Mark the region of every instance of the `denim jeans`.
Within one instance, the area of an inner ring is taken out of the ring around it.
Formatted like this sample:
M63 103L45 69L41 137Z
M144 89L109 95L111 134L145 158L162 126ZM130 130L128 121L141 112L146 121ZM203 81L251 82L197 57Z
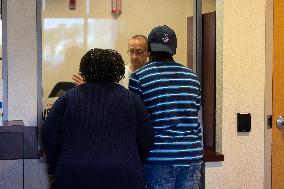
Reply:
M145 183L145 189L199 189L201 173L201 164L192 164L188 166L184 166L162 165L145 165L144 167Z

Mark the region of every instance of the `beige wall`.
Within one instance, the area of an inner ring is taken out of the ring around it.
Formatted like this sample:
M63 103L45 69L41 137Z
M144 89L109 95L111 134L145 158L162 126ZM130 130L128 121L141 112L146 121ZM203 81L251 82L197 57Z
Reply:
M216 0L202 0L202 13L207 13L216 11Z
M186 16L192 16L192 0L181 0L177 1L167 0L160 1L156 0L148 0L144 1L134 0L126 0L122 1L122 12L120 16L114 17L111 13L111 1L99 0L90 0L89 9L85 1L76 1L77 5L76 10L69 10L68 1L45 0L43 12L43 28L43 97L48 96L54 85L59 81L71 81L72 74L78 72L79 61L82 56L88 49L97 47L102 48L113 48L119 51L122 55L126 64L129 64L129 58L126 52L128 39L135 34L142 34L147 36L149 32L153 27L166 24L173 28L176 32L178 40L177 54L174 56L175 60L185 65L186 63L186 41ZM48 27L53 27L49 24L54 23L52 19L74 19L79 24L67 25L65 21L52 29L47 30ZM49 19L48 23L44 20ZM87 20L92 19L89 23Z
M211 188L236 189L247 189L264 188L264 112L264 97L265 75L265 0L251 1L217 0L217 5L224 6L222 13L218 12L217 15L223 19L222 27L223 37L217 43L222 44L218 48L219 53L222 52L221 61L222 65L222 79L218 78L222 83L222 99L218 99L222 104L222 125L221 129L222 133L222 152L225 157L225 161L221 163L206 163L206 188L211 189ZM236 132L236 112L249 112L252 116L252 128L250 133L242 134Z

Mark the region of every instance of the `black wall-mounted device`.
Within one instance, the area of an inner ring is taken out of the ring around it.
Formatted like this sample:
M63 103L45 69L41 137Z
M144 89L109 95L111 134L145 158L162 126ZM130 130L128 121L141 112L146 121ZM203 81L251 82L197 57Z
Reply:
M237 113L237 132L250 132L251 128L251 114L249 113Z

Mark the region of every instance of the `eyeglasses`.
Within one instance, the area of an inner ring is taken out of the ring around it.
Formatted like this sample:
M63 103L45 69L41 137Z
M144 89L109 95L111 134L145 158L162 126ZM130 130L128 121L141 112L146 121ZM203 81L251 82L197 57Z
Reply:
M127 53L129 56L133 56L135 53L136 56L140 56L146 51L140 50L133 50L129 49L127 52Z

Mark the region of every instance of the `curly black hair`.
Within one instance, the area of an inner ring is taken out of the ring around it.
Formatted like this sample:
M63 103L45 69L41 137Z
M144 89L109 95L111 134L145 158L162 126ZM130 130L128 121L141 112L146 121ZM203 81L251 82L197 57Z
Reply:
M124 62L121 56L117 51L110 49L102 49L96 48L88 51L81 59L79 71L85 82L105 81L118 82L124 77L125 71Z

